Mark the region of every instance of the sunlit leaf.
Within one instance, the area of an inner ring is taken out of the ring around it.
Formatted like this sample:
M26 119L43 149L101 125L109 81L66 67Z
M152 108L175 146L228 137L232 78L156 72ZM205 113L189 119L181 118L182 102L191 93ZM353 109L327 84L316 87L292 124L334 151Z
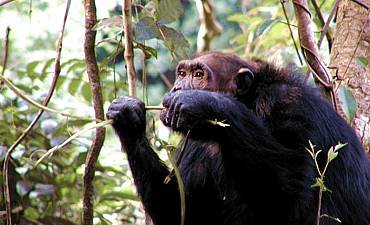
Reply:
M82 87L82 95L84 99L88 102L91 102L91 89L89 84L87 83L85 83Z
M137 43L136 48L139 48L140 49L145 53L146 59L150 59L152 55L153 56L156 58L157 58L157 50L149 46L144 45L139 43Z
M245 14L236 14L232 15L228 17L227 16L227 20L233 22L242 23L249 20L250 17Z
M366 68L368 65L368 59L366 57L360 56L358 57L356 57L356 63L360 66Z
M160 0L159 3L159 23L162 24L167 24L176 21L183 13L183 7L180 0Z
M183 35L182 33L176 31L175 29L162 25L161 28L162 32L163 32L165 37L164 41L165 45L170 51L174 52L176 56L180 59L184 59L188 57L190 49L190 45Z
M339 89L338 96L339 100L341 103L341 107L348 120L350 123L352 122L357 110L357 105L356 100L353 95L345 86L341 86Z
M330 162L338 156L338 152L334 151L334 149L335 148L331 147L328 152L327 154L327 158L328 162Z
M264 22L258 26L255 32L256 37L260 36L266 33L279 21L280 21L280 18L277 18L273 19L268 19L264 20Z
M123 27L122 16L113 16L115 17L105 18L101 20L97 23L94 25L93 29L97 31L103 29L107 27Z
M29 77L33 80L37 77L39 77L39 72L38 74L35 70L38 65L39 65L40 61L34 61L28 64L27 65L26 69L28 77Z
M31 207L27 207L24 212L24 216L29 219L34 220L38 219L39 217L39 213L36 209Z
M72 79L68 86L68 91L71 95L75 95L75 94L77 91L82 81L82 79Z
M50 59L49 59L45 62L43 67L41 71L41 76L39 78L42 82L46 77L48 72L49 72L53 73L54 71L51 67L55 61L55 60L56 59L52 58ZM48 71L49 70L51 71Z
M104 193L101 197L101 201L114 200L120 201L123 200L132 200L139 201L139 197L133 192L128 190L124 191L110 191L106 193Z

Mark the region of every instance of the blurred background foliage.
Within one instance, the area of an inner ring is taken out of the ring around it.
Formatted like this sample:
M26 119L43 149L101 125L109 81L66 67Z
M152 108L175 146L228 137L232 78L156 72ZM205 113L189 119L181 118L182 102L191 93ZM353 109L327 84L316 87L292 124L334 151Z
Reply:
M35 168L34 164L44 151L62 142L72 134L84 128L88 122L64 117L50 113L44 113L41 119L28 137L20 144L12 155L11 178L14 185L14 200L15 212L22 223L67 224L79 224L81 220L82 180L86 155L92 139L92 132L80 137ZM133 9L135 40L135 62L139 80L138 89L139 97L149 105L157 105L173 81L175 65L179 60L196 51L199 25L199 17L193 0L175 0L149 1L137 0ZM0 8L0 58L3 59L4 38L6 26L10 26L11 30L8 65L5 74L19 88L32 99L42 102L51 83L53 75L53 64L56 51L56 42L62 23L65 1L55 0L53 1L16 1ZM214 12L216 19L223 28L223 32L212 41L211 49L233 52L243 57L255 57L281 64L289 64L304 72L308 69L300 64L285 19L280 2L273 0L216 0L214 6ZM144 213L136 195L125 154L121 153L119 141L114 135L110 127L100 156L94 183L96 200L95 209L95 224L143 224ZM72 1L63 44L61 63L61 76L49 106L79 116L93 117L93 112L90 89L86 73L83 50L84 24L83 1ZM99 63L105 105L105 109L116 96L127 94L127 87L122 46L118 45L122 36L121 6L119 1L96 1L99 22L95 27L97 31L97 56ZM38 110L25 102L4 86L0 86L0 163L3 162L6 151L22 133L34 117ZM154 131L164 138L169 134L160 126L157 113L148 113L148 133L155 143ZM321 9L326 18L333 4L333 0L322 1ZM286 8L291 23L295 24L293 6L287 1ZM327 44L323 46L324 59L328 60ZM4 211L4 200L0 196L1 208ZM147 76L147 85L143 85L142 78ZM292 27L294 34L297 39L297 29ZM1 217L6 217L1 210ZM154 120L156 127L152 126Z

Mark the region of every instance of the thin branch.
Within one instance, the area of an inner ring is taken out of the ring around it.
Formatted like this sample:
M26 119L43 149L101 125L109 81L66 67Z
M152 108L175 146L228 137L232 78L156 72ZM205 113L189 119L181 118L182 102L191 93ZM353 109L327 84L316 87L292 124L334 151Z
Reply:
M15 0L4 0L0 1L0 7L6 4L13 2Z
M311 14L308 8L307 1L305 0L293 0L293 3L298 23L298 30L301 48L304 57L309 67L312 71L320 85L323 89L326 96L332 103L335 109L337 109L336 97L334 92L331 78L328 70L325 65L321 62L320 57L319 50L315 42L311 26Z
M50 156L56 152L56 151L61 149L65 147L68 143L91 130L98 128L102 128L113 123L113 120L106 120L99 123L97 123L89 127L77 132L67 139L62 143L53 147L45 152L37 161L35 165L35 167L39 165L45 158Z
M312 3L314 7L316 13L320 22L322 27L323 27L322 35L326 35L328 43L329 51L330 53L333 41L332 35L330 31L329 30L329 25L331 20L330 17L328 19L326 23L324 20L324 18L320 9L319 5L318 5L316 0L311 0ZM321 44L319 41L318 48L320 48ZM324 33L324 28L327 24L326 30ZM337 5L339 1L335 1L337 2L335 4Z
M200 27L198 32L197 43L197 52L200 52L209 51L212 39L220 34L224 30L221 26L217 21L213 13L213 1L211 0L196 0L196 7L199 15L200 21Z
M6 33L4 43L4 56L3 60L2 69L1 75L4 76L7 64L8 59L9 45L9 39L10 27L7 27L6 29ZM3 83L3 82L1 79L0 83L0 87Z
M145 51L143 51L142 64L142 83L143 99L146 105L147 103L148 105L148 92L147 81L147 77L146 60L147 56ZM145 46L145 43L144 44Z
M116 60L117 56L115 55L113 59L113 74L114 90L114 98L117 98L117 87L116 82L117 84L116 79ZM123 33L121 33L120 38L117 45L116 49L116 53L118 53L119 50L122 45Z
M336 1L334 6L329 16L322 29L322 31L318 44L318 48L320 48L324 37L327 33L329 29L329 26L334 16L335 15L340 1ZM329 51L331 51L332 42L329 42L328 36L327 36L329 47Z
M104 127L113 123L113 120L105 120L79 131L72 135L68 138L62 143L51 148L44 153L37 161L35 165L35 167L42 162L45 158L50 156L56 152L56 151L61 149L63 148L69 143L75 139L91 130ZM145 109L151 111L155 111L164 109L164 107L162 106L146 106Z
M12 90L17 96L21 98L25 101L34 106L45 111L61 115L63 116L81 120L90 121L95 121L99 122L100 120L95 119L76 116L68 113L62 112L52 108L50 108L46 106L35 101L26 95L13 84L10 80L5 77L0 75L0 80L2 80L8 88Z
M130 96L136 96L136 73L134 65L133 40L132 42L132 38L133 36L132 33L132 13L131 0L123 0L123 6L122 10L123 16L123 26L125 37L125 44L124 59L125 59L127 75L128 79L129 93Z
M22 134L12 145L9 149L7 153L5 158L3 167L4 181L4 191L6 202L7 202L6 207L7 216L8 224L12 224L11 217L11 210L12 208L11 203L11 199L9 185L8 168L9 170L9 161L11 158L11 154L14 150L30 132L38 121L45 110L45 108L41 108L38 113L30 124ZM59 33L57 45L57 49L55 61L54 66L54 75L52 83L47 95L44 101L42 106L47 106L54 92L56 85L60 72L60 60L62 49L62 43L64 34L65 26L68 16L71 0L67 0L66 7L62 27ZM7 82L7 79L2 79L2 81ZM5 66L4 68L3 72L5 70ZM7 49L7 42L6 47ZM9 81L8 86L9 88Z
M11 214L12 209L10 191L9 185L8 166L9 168L10 153L13 152L11 148L7 153L4 161L3 170L4 177L3 178L4 199L6 204L5 203L6 213L6 218L7 224L12 225L12 219ZM8 26L6 30L4 49L4 53L3 68L2 74L4 74L6 66L8 54L10 28Z
M95 0L84 0L85 16L85 40L84 47L85 57L90 86L92 91L93 102L95 114L95 119L103 121L104 119L104 115L102 94L102 90L99 75L99 69L97 63L95 52L95 44L96 32L93 28L97 21ZM87 225L93 225L93 200L94 188L92 184L93 179L94 179L96 163L105 139L105 127L96 127L96 135L90 148L85 163L85 168L83 188L83 207L82 224Z
M280 0L281 5L283 10L284 15L287 22L285 23L287 23L291 38L293 42L297 55L301 65L303 66L303 61L300 55L299 50L294 37L293 32L291 28L290 20L289 20L284 3L286 2L284 0Z
M174 86L173 85L166 76L162 73L161 72L160 77L163 82L167 87L169 89L170 89Z

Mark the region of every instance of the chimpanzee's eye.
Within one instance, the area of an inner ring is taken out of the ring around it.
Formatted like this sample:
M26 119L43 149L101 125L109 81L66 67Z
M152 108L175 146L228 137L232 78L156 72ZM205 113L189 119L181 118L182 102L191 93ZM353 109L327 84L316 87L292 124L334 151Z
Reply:
M200 78L204 76L204 72L202 71L196 71L193 76L199 78Z
M186 75L186 72L182 70L181 70L177 72L178 76L183 77L187 76Z

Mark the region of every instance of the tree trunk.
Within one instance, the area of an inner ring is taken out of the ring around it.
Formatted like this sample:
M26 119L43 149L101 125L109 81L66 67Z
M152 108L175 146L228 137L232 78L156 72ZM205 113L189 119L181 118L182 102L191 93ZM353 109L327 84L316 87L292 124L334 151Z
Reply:
M357 104L357 111L352 126L357 130L358 134L365 146L369 147L370 143L370 126L369 122L370 108L370 77L369 66L365 67L359 65L356 61L356 57L366 57L370 62L370 21L369 10L351 0L342 0L339 5L337 15L337 22L333 46L330 57L330 67L333 67L332 74L337 74L340 79L343 79L341 84L346 85L356 98ZM363 0L362 2L370 6L370 0Z

